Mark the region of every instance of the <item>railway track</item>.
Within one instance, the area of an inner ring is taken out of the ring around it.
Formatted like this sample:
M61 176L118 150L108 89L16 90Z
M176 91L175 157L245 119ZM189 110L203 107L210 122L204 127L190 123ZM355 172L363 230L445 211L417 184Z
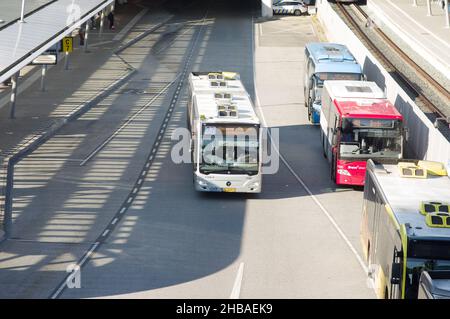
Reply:
M438 82L420 66L414 61L372 21L363 8L356 4L348 5L344 5L340 3L335 4L336 11L340 12L347 22L356 32L359 37L362 38L371 50L381 61L387 68L389 72L395 74L397 78L408 90L412 98L419 104L429 110L434 116L435 126L438 127L440 121L447 124L450 129L450 111L439 105L450 105L450 91ZM412 71L408 73L414 74L417 78L413 78L407 75L399 66L394 64L391 60L367 33L362 25L369 26L387 47ZM420 82L428 84L426 90L421 86Z

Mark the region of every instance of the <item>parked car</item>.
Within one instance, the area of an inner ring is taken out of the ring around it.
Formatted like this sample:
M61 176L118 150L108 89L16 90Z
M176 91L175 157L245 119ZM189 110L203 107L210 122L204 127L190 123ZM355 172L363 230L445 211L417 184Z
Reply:
M303 14L308 12L308 6L302 1L296 1L280 0L282 1L275 2L273 5L273 13L276 14L293 14L297 16L299 16Z

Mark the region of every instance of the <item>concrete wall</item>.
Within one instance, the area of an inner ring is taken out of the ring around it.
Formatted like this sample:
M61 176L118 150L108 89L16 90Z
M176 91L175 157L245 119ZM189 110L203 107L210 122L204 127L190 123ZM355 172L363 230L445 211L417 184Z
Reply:
M382 66L378 60L374 57L331 7L327 0L317 0L318 14L318 18L324 29L329 41L341 43L347 45L358 61L363 67L365 73L370 81L375 81L382 89L386 91L388 99L394 104L404 117L409 131L409 139L408 146L414 154L410 154L416 158L439 161L445 163L450 169L450 143L434 126L434 125L417 106L413 101Z
M272 9L273 0L261 0L261 3L262 17L266 17L269 18L273 16L273 7Z

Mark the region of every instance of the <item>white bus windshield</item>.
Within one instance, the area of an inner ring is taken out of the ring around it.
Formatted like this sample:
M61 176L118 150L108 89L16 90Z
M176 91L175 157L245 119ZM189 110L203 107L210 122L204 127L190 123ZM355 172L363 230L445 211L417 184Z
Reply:
M402 150L402 124L400 120L370 119L358 119L344 118L342 122L340 145L340 158L401 158Z
M259 125L242 125L220 124L203 124L202 134L200 172L204 174L239 174L256 175L259 170Z

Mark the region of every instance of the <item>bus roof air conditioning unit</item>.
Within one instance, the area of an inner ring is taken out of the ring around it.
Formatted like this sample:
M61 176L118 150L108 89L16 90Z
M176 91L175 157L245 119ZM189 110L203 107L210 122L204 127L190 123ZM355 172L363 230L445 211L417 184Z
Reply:
M214 93L214 98L217 100L222 100L226 101L231 102L233 97L231 93L223 93L218 92Z
M228 103L222 103L224 104L219 104L217 105L218 111L218 116L221 117L238 118L238 112L236 106L236 105Z
M224 78L222 74L223 73L214 72L213 73L209 73L208 75L208 79L213 80L223 80Z
M210 81L210 86L212 87L219 88L217 87L223 88L227 87L227 83L224 81Z

